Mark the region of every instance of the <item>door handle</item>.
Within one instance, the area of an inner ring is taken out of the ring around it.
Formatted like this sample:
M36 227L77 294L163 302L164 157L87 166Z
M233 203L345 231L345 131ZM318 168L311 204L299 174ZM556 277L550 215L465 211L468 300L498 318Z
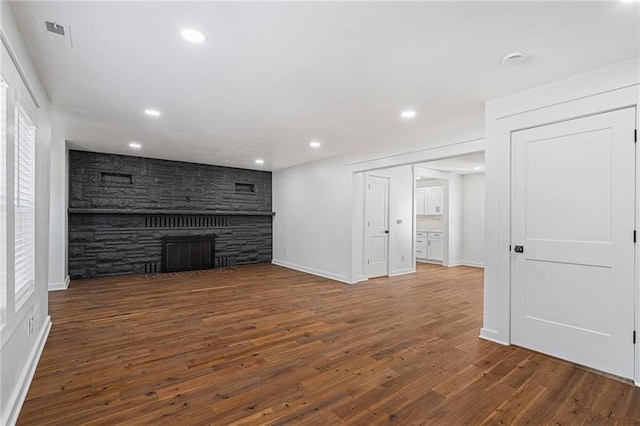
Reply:
M524 247L520 245L515 245L514 248L514 252L517 253L523 253L524 249Z
M384 232L385 234L389 234L389 230L385 230Z

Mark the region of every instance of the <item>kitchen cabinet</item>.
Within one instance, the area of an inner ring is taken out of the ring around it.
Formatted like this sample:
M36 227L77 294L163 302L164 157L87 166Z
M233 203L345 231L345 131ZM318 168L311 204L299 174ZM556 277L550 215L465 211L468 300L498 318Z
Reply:
M427 235L427 259L430 260L443 262L444 247L443 242L443 234L440 232L428 232Z
M427 232L418 231L416 234L416 242L415 246L416 254L416 258L420 260L426 260L428 255L427 250Z
M425 191L425 215L443 215L443 187L438 187L436 188L424 188L428 191Z
M443 187L428 187L426 188L418 188L416 191L416 215L443 215Z
M443 236L443 232L438 232L416 231L416 241L415 248L417 260L427 261L442 262L443 258L444 249Z

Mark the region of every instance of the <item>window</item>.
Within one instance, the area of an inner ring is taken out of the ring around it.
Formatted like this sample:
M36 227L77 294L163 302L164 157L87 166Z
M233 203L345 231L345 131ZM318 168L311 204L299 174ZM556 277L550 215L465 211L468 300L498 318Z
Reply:
M14 151L15 155L14 170L15 175L14 179L15 193L14 197L15 219L15 296L17 301L34 288L35 274L35 132L36 128L19 102L15 109L15 132Z

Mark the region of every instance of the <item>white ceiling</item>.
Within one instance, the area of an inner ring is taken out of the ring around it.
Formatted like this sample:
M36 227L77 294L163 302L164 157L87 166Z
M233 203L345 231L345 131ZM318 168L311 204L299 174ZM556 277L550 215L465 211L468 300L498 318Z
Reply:
M484 173L485 157L484 151L479 153L476 153L427 162L416 164L413 166L420 168L433 170L455 174L465 175L463 174ZM419 170L415 175L420 176Z
M485 101L638 56L639 52L639 4L616 2L313 2L293 3L203 2L48 2L12 1L12 8L26 39L30 52L59 117L56 122L73 148L239 167L273 170L353 151L381 149L417 141L435 127L463 122L483 133ZM73 48L48 41L39 27L36 15L71 25ZM205 31L209 41L201 45L188 44L178 35L185 26ZM526 65L506 68L500 64L503 56L518 49L530 55ZM409 122L398 118L402 108L415 108L419 115ZM143 108L158 108L163 116L154 119L143 115ZM316 138L324 145L313 151L307 144ZM135 139L144 147L134 152L127 144ZM256 166L254 159L264 158L265 166Z

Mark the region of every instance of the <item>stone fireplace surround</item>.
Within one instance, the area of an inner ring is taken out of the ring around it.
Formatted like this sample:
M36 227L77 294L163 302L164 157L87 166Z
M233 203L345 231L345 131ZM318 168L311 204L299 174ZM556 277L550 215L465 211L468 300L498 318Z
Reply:
M272 219L271 172L259 171L72 150L69 154L70 159L69 220L69 275L74 278L161 272L162 238L211 235L215 236L214 267L240 264L270 262L272 257Z

